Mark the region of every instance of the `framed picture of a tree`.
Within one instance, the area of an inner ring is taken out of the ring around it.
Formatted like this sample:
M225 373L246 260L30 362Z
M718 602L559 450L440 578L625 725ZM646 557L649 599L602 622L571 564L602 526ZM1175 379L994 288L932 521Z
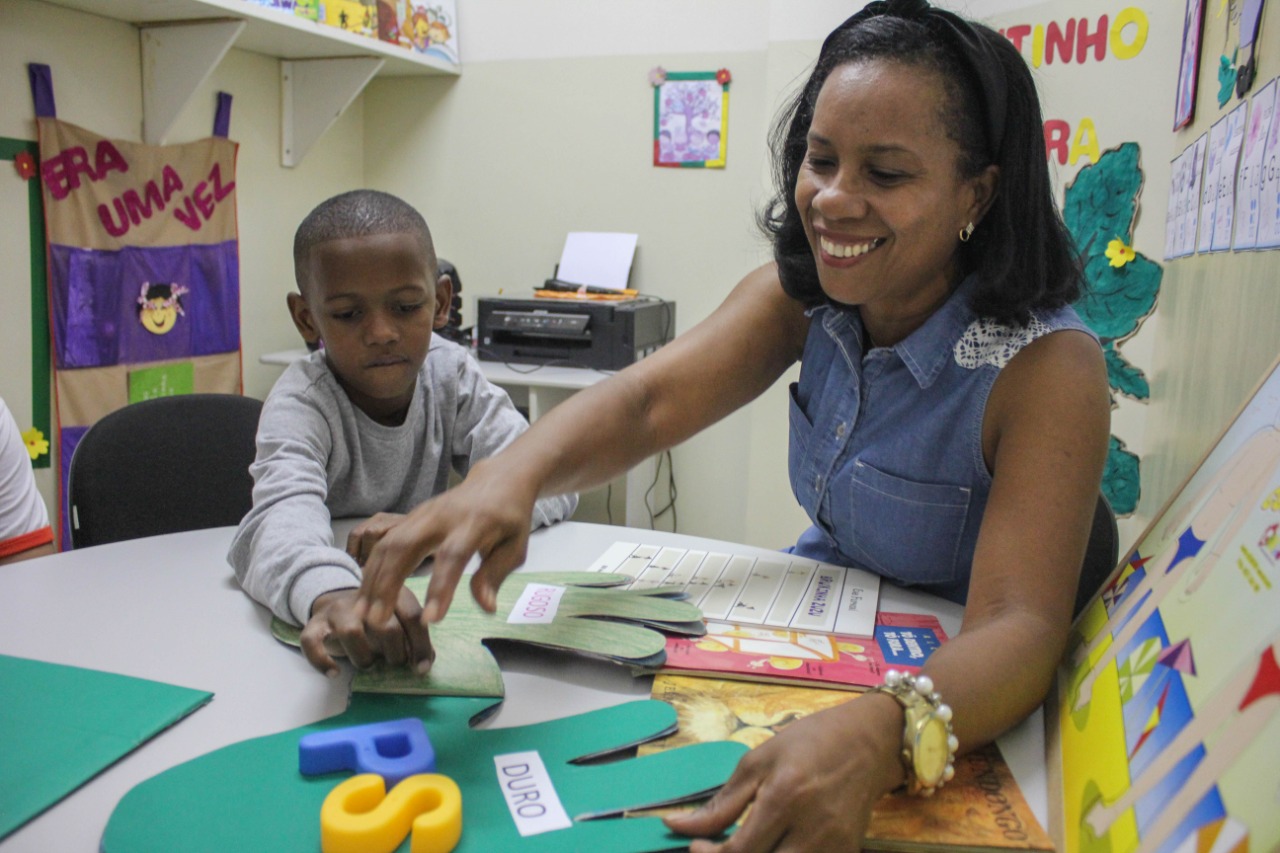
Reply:
M724 168L727 146L729 85L732 77L727 69L711 72L668 72L659 67L650 71L650 82L654 89L653 164L660 167Z

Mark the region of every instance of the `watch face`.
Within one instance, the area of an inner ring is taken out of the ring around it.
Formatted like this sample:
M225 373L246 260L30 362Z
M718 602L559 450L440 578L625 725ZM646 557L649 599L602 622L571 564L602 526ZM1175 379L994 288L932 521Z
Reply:
M948 734L945 723L939 718L931 716L922 722L917 730L914 754L914 763L916 778L923 785L932 787L942 780L949 759Z

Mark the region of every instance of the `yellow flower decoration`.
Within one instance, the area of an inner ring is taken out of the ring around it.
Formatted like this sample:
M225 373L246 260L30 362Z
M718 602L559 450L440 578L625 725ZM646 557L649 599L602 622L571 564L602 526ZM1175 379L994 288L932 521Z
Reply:
M1136 253L1132 247L1124 243L1122 239L1117 238L1110 241L1105 252L1105 256L1110 260L1110 266L1118 268L1122 267L1136 258Z
M49 442L38 428L34 427L22 433L23 439L30 457L33 461L48 453L49 449Z

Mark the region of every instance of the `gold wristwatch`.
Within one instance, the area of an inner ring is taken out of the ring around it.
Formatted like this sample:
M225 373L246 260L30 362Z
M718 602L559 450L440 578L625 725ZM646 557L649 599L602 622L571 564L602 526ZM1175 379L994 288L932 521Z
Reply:
M932 679L924 675L915 676L890 669L886 671L884 681L875 691L891 696L903 707L905 719L901 755L906 775L905 790L912 795L929 796L954 776L954 760L958 742L952 731L950 707L942 703L941 698L933 689Z

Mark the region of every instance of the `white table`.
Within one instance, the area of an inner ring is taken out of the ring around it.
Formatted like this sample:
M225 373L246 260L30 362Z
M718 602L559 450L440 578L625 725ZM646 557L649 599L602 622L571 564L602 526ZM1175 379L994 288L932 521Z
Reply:
M530 424L573 394L611 376L614 372L587 368L546 365L524 365L477 359L477 363L488 380L506 390L516 405L526 410ZM650 527L649 509L645 506L645 494L654 481L658 460L654 457L639 464L620 479L622 487L624 524L634 527ZM264 364L284 366L311 354L305 347L261 355L259 361ZM590 521L605 521L609 507L590 505L584 500L575 517ZM603 503L606 497L594 503Z
M269 613L241 592L224 558L235 529L218 528L88 548L0 567L0 653L108 671L211 691L214 700L145 744L0 842L1 853L89 853L98 849L101 833L116 803L133 786L170 767L228 744L297 727L341 713L347 705L350 675L328 680L311 669L298 651L281 646L269 633ZM625 667L564 654L504 647L496 653L504 673L508 701L485 725L501 727L525 725L649 697L651 678L632 678ZM526 569L547 571L584 568L617 540L765 555L771 551L691 536L568 521L532 535ZM999 743L1039 821L1047 826L1042 715L1036 714ZM961 607L934 598L884 585L881 606L898 611L935 613L950 635L960 628ZM349 524L337 523L343 537Z

